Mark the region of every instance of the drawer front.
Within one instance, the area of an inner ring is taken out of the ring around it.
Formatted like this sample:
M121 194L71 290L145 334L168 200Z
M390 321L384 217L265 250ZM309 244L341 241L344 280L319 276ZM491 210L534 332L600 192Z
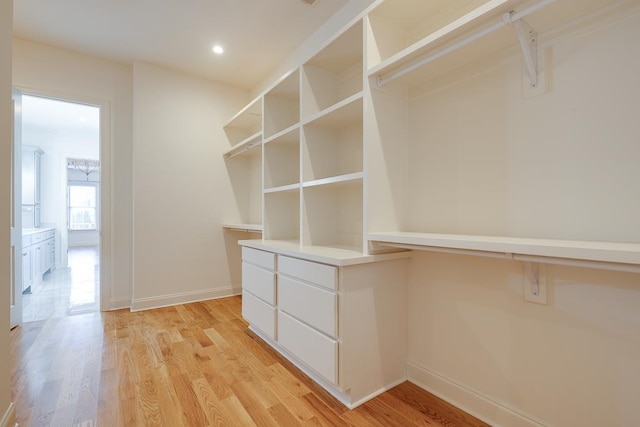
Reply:
M242 264L242 282L243 290L249 291L255 296L260 298L271 305L275 305L275 286L276 280L274 271L265 270L265 269L243 261Z
M253 249L254 248L242 247L242 260L265 268L271 270L275 270L275 254L269 252Z
M286 349L302 362L332 383L337 385L338 371L338 342L322 334L317 331L282 312L278 310L278 342Z
M27 247L32 245L32 236L30 235L26 236L23 236L22 239L22 248Z
M50 230L44 233L45 237L43 238L47 239L50 239L55 237L55 230Z
M335 338L337 337L337 295L332 292L288 278L285 276L278 277L278 307L285 312L301 320L311 326Z
M32 235L32 244L34 244L41 241L42 239L42 233L36 233Z
M278 262L278 272L285 274L292 277L334 290L337 289L337 267L297 259L284 256L280 256Z
M275 326L276 312L275 308L269 305L247 292L243 292L242 305L242 315L245 320L262 331L273 339L276 339L275 330Z

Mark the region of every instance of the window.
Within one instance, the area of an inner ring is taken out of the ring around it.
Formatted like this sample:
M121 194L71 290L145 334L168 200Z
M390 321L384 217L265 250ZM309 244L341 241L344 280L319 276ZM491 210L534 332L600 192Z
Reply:
M98 188L95 183L71 184L68 187L68 206L69 230L97 230L97 210Z

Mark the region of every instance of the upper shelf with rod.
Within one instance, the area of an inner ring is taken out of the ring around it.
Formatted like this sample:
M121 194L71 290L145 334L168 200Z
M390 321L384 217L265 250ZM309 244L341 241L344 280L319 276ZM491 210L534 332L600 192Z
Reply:
M477 0L436 1L396 0L382 2L369 15L367 68L370 77L374 77L378 88L399 78L411 85L418 84L495 53L520 44L523 50L531 81L535 82L537 73L535 61L536 55L531 46L536 37L528 37L529 31L546 32L581 16L609 5L631 3L624 0Z
M224 155L227 155L232 152L235 153L238 148L245 146L249 143L251 145L256 138L261 138L262 126L262 98L258 97L241 110L228 121L223 127L229 141L233 147Z

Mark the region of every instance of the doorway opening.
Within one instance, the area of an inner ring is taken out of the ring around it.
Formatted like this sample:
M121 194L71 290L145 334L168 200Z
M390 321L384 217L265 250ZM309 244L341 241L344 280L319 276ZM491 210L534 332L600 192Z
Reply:
M22 322L28 322L100 310L100 222L100 107L63 100L22 94L22 244Z

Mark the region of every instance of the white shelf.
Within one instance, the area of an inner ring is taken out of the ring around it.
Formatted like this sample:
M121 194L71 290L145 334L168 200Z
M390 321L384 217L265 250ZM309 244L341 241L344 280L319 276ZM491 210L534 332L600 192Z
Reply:
M336 129L344 128L345 127L362 123L363 113L363 106L362 102L363 96L363 92L359 92L333 105L305 120L304 125L309 125L326 127Z
M331 177L305 182L301 185L305 188L321 186L326 185L346 183L352 182L359 181L363 179L363 172L358 172L354 173L346 174L343 175Z
M260 147L261 144L262 132L257 132L256 134L252 135L239 143L235 145L225 152L223 156L231 158L247 153L248 153L254 149Z
M428 55L434 54L459 41L463 38L490 26L501 22L503 15L512 11L519 12L540 1L528 0L491 0L439 28L407 47L388 57L383 56L378 64L370 64L368 71L370 77L386 76ZM429 64L404 76L402 80L410 85L418 84L500 51L513 46L518 46L518 37L512 26L505 26L476 40L469 44L435 59ZM616 0L564 0L551 3L524 18L540 35L560 26L594 10L599 9L616 2ZM382 7L380 13L386 13Z
M640 244L634 243L599 242L525 238L442 234L407 232L381 232L368 234L368 240L378 242L383 245L408 249L430 250L447 249L463 251L467 251L471 254L490 256L498 256L518 260L590 266L586 263L593 263L593 267L640 272Z
M383 54L380 63L368 69L370 74L380 74L386 72L390 69L415 58L428 51L461 34L470 27L489 20L510 11L517 1L511 0L491 0L430 33L425 37L389 56ZM377 14L393 16L394 26L403 26L413 27L418 25L413 19L423 15L434 14L443 6L436 4L432 6L425 2L419 10L414 9L408 16L404 16L391 10L395 5L388 6L392 3L385 2L371 14L375 17ZM409 9L403 12L408 13Z
M345 266L376 262L387 260L408 258L412 255L409 251L386 254L366 255L362 253L361 248L357 248L334 246L303 246L296 240L242 240L237 243L244 246L277 253L283 255L317 262L337 266Z
M252 101L245 107L233 116L222 128L248 128L261 125L262 110L261 97L258 97Z
M267 144L277 139L278 139L282 138L286 140L290 140L293 135L287 135L289 134L300 127L300 123L297 123L292 125L287 128L282 130L275 134L265 139L263 143Z
M298 190L300 189L300 185L299 183L296 183L292 184L275 187L269 188L265 188L264 191L265 194L278 193L287 192L291 191Z
M250 224L244 223L246 224L238 223L222 223L222 227L226 229L240 231L262 233L263 228L262 224Z
M249 104L230 119L223 127L229 141L234 147L240 145L244 141L262 131L262 98L258 97Z

